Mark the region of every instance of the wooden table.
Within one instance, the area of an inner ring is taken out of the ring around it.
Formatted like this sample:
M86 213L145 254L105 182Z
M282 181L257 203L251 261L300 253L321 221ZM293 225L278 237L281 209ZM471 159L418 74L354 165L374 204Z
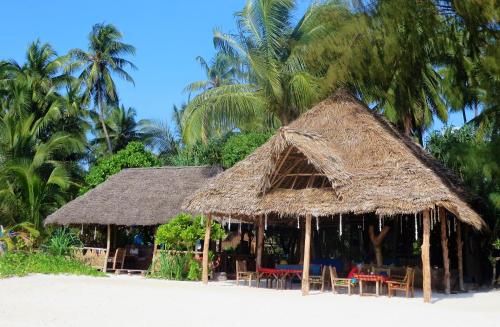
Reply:
M354 277L355 278L359 281L359 292L360 296L366 295L370 295L369 294L363 293L363 283L366 282L374 282L376 287L376 291L375 296L379 296L380 294L380 284L388 280L388 277L383 275L369 274L355 274Z
M276 289L282 289L286 288L286 282L288 278L291 281L295 276L301 280L302 280L302 270L288 269L261 268L257 268L257 287L259 287L260 279L266 279L266 287L273 287L273 282L276 281Z

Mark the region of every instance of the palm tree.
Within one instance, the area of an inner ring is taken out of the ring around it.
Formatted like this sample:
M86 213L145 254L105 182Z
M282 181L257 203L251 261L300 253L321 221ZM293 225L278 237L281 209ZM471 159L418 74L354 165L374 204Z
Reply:
M40 140L40 133L44 130L45 126L60 116L58 106L52 105L43 117L37 119L34 113L18 112L12 110L2 116L0 120L0 158L3 159L0 166L0 202L4 212L6 206L10 206L16 214L17 219L33 222L36 228L40 228L42 219L46 215L62 204L66 198L64 191L73 183L66 168L66 163L57 160L57 156L65 156L83 151L84 145L80 140L65 132L59 132L52 134L46 141Z
M108 107L104 110L106 119L105 120L105 124L112 146L114 152L118 151L126 147L129 142L141 140L141 134L139 131L139 125L136 119L136 111L133 107L126 108L122 105L119 107ZM95 123L95 131L96 137L92 142L93 144L98 145L106 144L105 134L102 127L99 124ZM92 115L95 117L100 115Z
M237 58L228 55L222 52L218 52L214 58L208 63L203 57L199 56L195 59L200 65L204 72L206 79L204 80L196 81L189 84L185 87L184 91L189 93L189 98L193 92L194 93L219 87L223 85L235 84L240 73L239 70L241 63L237 62Z
M86 88L85 92L86 96L92 100L94 107L98 109L100 121L109 154L114 152L106 124L105 109L106 105L118 105L118 96L115 83L113 79L113 74L129 82L134 83L133 79L126 70L129 67L136 70L135 64L121 57L124 55L135 55L135 48L131 45L121 42L122 34L116 27L110 24L95 24L89 36L89 48L87 52L80 49L74 49L70 51L70 55L74 58L77 67L83 66L82 73L78 76Z
M323 41L330 37L329 22L321 19L323 11L333 7L332 3L312 5L296 24L292 23L296 2L292 0L248 0L243 10L237 14L238 35L225 34L218 30L214 31L214 43L217 49L241 64L242 78L235 84L224 84L213 87L206 87L207 83L195 84L191 89L198 87L205 90L188 103L184 117L184 139L189 142L205 138L209 130L240 128L259 120L264 125L287 124L321 98L319 75L310 69L307 63Z

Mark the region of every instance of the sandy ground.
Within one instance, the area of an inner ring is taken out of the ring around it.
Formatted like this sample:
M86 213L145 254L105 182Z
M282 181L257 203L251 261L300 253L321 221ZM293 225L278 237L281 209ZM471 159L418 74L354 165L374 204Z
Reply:
M303 298L298 290L281 291L244 286L237 287L231 282L214 282L205 287L199 283L155 280L129 276L113 276L106 278L34 275L26 277L0 280L0 327L28 327L48 326L61 327L84 326L250 326L324 326L329 325L352 326L422 326L429 324L436 327L439 323L445 326L500 326L500 291L461 294L448 297L438 294L434 295L433 303L425 305L418 293L415 299L378 297L363 297L314 292Z

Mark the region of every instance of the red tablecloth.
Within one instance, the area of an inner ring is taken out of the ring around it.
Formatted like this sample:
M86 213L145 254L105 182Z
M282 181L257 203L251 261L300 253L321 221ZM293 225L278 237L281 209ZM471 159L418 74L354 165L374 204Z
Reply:
M261 273L270 274L301 274L302 272L302 270L289 269L283 269L265 268L259 268L258 267L257 272Z
M373 274L374 275L368 274L354 274L354 278L364 281L370 281L377 282L375 281L383 282L387 281L389 279L388 277L383 275L379 275Z

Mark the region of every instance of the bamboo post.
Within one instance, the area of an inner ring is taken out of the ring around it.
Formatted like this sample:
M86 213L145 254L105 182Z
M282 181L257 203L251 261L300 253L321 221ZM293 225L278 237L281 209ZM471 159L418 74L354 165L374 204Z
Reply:
M444 290L446 294L451 294L450 277L450 271L449 252L448 248L447 225L446 210L442 207L438 207L441 226L441 241L443 261L444 274L443 279L444 286Z
M107 272L107 268L110 251L111 246L110 241L111 243L111 226L109 223L107 226L107 244L105 258L103 266L103 272Z
M421 248L422 267L423 277L423 294L425 303L430 303L432 294L431 283L431 278L430 255L430 214L429 209L425 209L423 213L423 242Z
M262 262L262 256L264 244L264 227L263 216L259 216L258 227L257 245L256 256L256 267L258 270L261 266Z
M303 272L302 275L302 295L307 295L309 292L309 279L310 261L311 229L311 223L312 217L311 213L306 215L305 227L304 250Z
M463 248L462 235L461 237L462 231L461 224L457 219L456 234L457 254L458 260L457 260L459 279L459 287L460 291L464 291L465 290L464 286L463 271Z
M204 284L208 284L208 265L209 257L208 259L209 253L210 242L211 224L212 218L211 214L208 214L206 218L205 234L203 251L202 264L202 283Z

